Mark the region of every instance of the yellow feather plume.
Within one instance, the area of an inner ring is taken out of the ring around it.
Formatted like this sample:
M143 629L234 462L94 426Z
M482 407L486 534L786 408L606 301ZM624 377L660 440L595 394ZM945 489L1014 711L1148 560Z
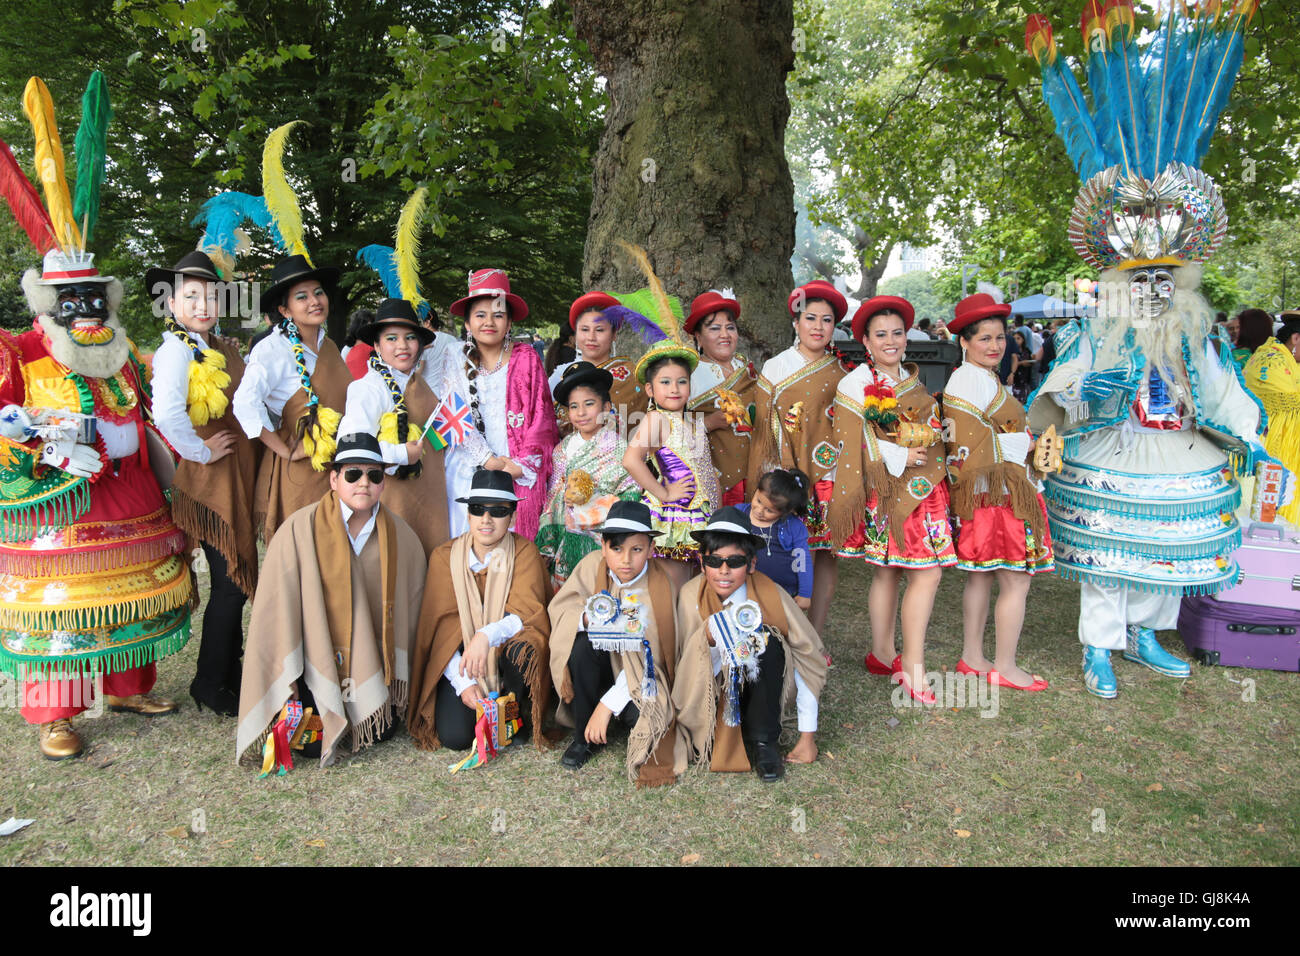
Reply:
M618 240L618 244L625 250L645 276L650 290L655 300L659 313L659 324L669 338L680 344L684 339L677 318L672 309L665 289L655 273L645 250L638 245Z
M23 108L32 126L35 139L36 170L43 187L49 214L55 229L56 240L64 251L84 248L82 237L73 214L71 197L65 173L65 159L58 132L51 94L42 80L34 75L28 81L23 98Z
M404 206L399 217L394 241L396 265L402 298L406 299L417 311L426 300L420 295L418 275L420 244L419 234L423 224L423 218L427 196L427 188L421 187L413 193Z
M279 231L289 255L302 255L314 267L304 242L302 216L298 199L286 177L283 164L283 155L289 131L304 121L292 121L274 130L267 137L264 148L262 178L264 197L275 227Z
M188 376L187 405L188 414L194 426L203 426L225 414L228 404L228 398L224 390L230 385L231 379L226 370L225 356L215 349L204 349L202 362L195 361L190 364Z

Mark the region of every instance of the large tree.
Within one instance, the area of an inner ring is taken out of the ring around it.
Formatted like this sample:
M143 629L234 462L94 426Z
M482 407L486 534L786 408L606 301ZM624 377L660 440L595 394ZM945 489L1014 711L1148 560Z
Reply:
M732 287L740 298L742 330L771 349L788 339L786 298L792 285L790 263L794 234L793 186L783 147L790 106L784 81L794 62L792 0L717 0L708 4L674 0L573 0L575 24L607 82L609 107L594 169L594 192L585 250L584 285L622 291L643 285L641 274L618 248L618 239L643 245L669 292L688 299L710 288Z

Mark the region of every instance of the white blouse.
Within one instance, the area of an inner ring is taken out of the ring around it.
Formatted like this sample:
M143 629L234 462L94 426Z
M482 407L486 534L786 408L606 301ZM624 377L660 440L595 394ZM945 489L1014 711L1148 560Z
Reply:
M394 409L394 403L387 385L378 371L369 368L364 376L352 382L348 386L344 413L336 433L340 436L362 432L377 436L381 417ZM380 441L380 448L385 463L394 467L389 469L390 475L395 470L395 466L409 464L405 443L396 444ZM399 389L404 393L415 370L405 373L390 367L390 371ZM418 426L422 426L424 422L414 422Z
M281 328L277 327L254 347L247 358L243 377L232 401L233 412L248 438L257 439L263 430L276 431L270 415L280 416L286 403L301 387L291 344ZM318 353L304 348L304 359L308 375L314 373ZM318 331L317 349L325 339L326 332L323 324Z
M164 331L162 342L152 359L152 412L155 424L165 439L184 459L206 465L211 459L211 451L197 434L188 414L188 377L193 356L189 342L206 349L201 339L186 330L185 340L169 331Z

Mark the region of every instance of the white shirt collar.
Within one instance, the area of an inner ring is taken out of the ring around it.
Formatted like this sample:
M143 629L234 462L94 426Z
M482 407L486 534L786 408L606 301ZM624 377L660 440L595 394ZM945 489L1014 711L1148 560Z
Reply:
M737 605L747 600L747 584L742 584L724 603L724 607Z
M625 589L633 587L636 583L644 578L647 574L651 563L648 560L640 573L630 581L625 583L619 580L612 570L608 571L609 578L614 585L621 589Z
M488 569L489 563L487 559L480 561L471 545L467 550L467 558L469 569L472 573L476 574ZM500 544L488 552L488 560L492 555Z
M348 523L355 512L340 500L340 504L345 530L348 535L350 543L355 554L360 555L361 552L374 529L378 511L378 504L372 509L369 518L355 537L353 537Z

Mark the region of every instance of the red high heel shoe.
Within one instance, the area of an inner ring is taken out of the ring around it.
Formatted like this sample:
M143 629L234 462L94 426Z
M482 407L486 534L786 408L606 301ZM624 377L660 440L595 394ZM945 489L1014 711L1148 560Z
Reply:
M874 675L887 676L897 672L901 667L901 655L896 655L891 664L887 665L876 658L873 652L869 652L864 660L864 664L867 671Z
M891 680L896 683L901 683L906 689L913 700L918 702L925 706L934 706L937 701L933 692L927 686L919 693L913 688L905 671L900 669L891 676Z

